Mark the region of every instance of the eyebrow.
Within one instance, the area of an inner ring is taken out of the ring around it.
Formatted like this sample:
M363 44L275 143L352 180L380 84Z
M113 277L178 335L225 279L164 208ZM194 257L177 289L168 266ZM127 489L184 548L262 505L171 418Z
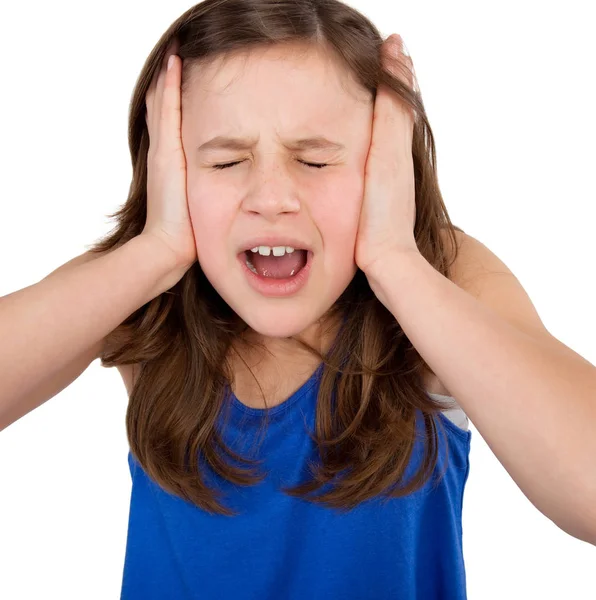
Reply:
M202 144L198 149L199 152L203 152L216 149L239 150L244 150L252 148L255 144L257 140L253 139L224 136L217 136ZM312 149L317 150L345 150L345 146L337 142L332 141L320 135L312 137L292 140L284 144L289 150L300 151Z

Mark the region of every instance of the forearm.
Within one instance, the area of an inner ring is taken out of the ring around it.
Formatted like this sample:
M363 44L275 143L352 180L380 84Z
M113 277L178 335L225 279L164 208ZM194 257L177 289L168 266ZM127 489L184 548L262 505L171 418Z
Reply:
M439 379L456 399L502 464L533 504L560 527L576 537L596 544L596 465L596 368L563 345L551 344L522 332L434 269L419 253L411 252L393 256L385 261L382 272L367 276L373 290L400 324L408 337Z
M0 298L0 423L3 428L48 398L44 397L46 387L55 391L56 381L61 379L61 373L69 370L71 364L87 353L98 354L104 338L133 312L166 289L164 280L172 271L171 257L154 240L138 236L117 249L82 263L58 269L40 282Z

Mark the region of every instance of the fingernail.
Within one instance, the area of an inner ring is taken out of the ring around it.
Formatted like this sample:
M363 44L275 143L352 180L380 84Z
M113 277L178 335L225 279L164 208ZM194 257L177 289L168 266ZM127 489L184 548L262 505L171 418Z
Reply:
M401 38L398 34L392 34L387 40L390 51L394 54L398 54L400 51L400 47L403 42Z
M170 70L172 66L174 61L174 56L176 56L172 54L169 58L167 64L167 68L168 72Z

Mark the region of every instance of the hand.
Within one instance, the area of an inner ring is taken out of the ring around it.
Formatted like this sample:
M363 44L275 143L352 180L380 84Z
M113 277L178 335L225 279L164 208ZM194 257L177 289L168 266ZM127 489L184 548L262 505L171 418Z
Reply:
M172 252L174 261L181 278L184 273L197 259L196 246L188 208L186 172L186 162L181 139L181 59L175 54L179 48L179 42L175 39L169 46L160 70L154 78L146 95L146 121L149 133L150 143L148 154L147 193L147 213L146 222L141 235L149 235L159 240L167 250ZM169 55L175 56L170 70L166 70Z
M390 252L400 251L418 251L414 236L416 213L412 147L414 120L413 110L402 102L394 91L380 83L377 93L374 110L372 137L365 170L364 192L355 249L355 263L367 275L376 263ZM402 53L403 43L400 36L393 34L385 42L381 50L382 65L413 89L414 80L411 59Z

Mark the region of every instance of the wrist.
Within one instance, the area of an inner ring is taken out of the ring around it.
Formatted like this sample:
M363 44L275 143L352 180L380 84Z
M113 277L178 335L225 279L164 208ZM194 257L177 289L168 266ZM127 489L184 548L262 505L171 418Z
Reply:
M148 233L142 233L131 240L142 246L145 258L155 267L156 281L153 295L157 296L172 288L183 276L193 263L182 265L172 250L162 241L159 238Z
M385 307L389 309L389 298L394 291L395 287L401 287L401 283L407 280L420 266L421 261L428 264L426 260L420 252L416 249L403 249L384 254L382 258L371 265L365 273L369 284L372 290Z
M381 257L374 262L366 269L365 274L369 281L373 281L377 285L381 284L384 279L388 276L393 278L393 275L400 266L407 262L417 261L423 258L421 253L416 249L398 249L382 254Z

